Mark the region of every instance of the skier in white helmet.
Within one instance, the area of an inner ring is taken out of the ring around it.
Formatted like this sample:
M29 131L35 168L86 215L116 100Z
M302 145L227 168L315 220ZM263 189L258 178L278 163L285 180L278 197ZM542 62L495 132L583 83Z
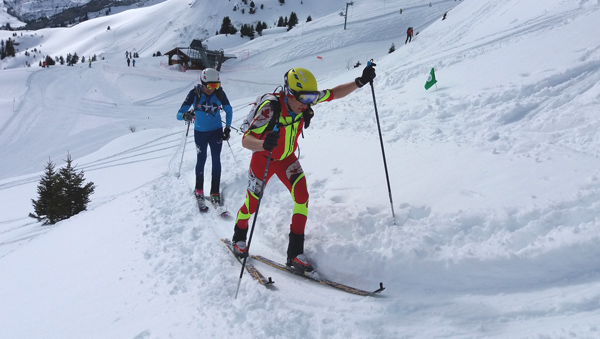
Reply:
M223 141L229 140L233 111L231 105L221 85L218 71L212 68L205 68L201 74L201 83L196 86L189 92L177 114L177 119L189 122L194 121L194 137L197 154L197 161L195 169L196 179L194 192L200 203L204 198L204 167L207 157L207 149L210 145L212 165L212 174L210 192L211 202L215 205L221 205L220 187L221 167L220 157ZM225 111L226 115L224 130L221 117L221 108ZM199 208L204 212L209 209L205 206Z

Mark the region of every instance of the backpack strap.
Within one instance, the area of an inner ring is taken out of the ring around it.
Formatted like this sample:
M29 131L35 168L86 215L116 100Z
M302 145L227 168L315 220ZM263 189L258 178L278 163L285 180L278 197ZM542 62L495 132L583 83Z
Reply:
M195 99L193 105L194 105L194 109L196 109L196 105L197 101L201 98L202 93L201 89L201 85L199 84L197 85L196 85L194 89L196 98Z
M273 130L276 126L279 127L279 119L281 115L281 109L282 109L281 105L279 101L279 97L275 94L276 99L271 99L267 100L269 103L271 111L272 109L273 114L267 126L261 134L260 138L261 140L264 135L264 134Z
M224 91L221 85L215 92L216 96L217 96L218 100L222 102L224 97Z
M218 100L222 102L222 101L224 98L225 94L223 89L221 85L214 93L215 94L216 94ZM203 93L201 89L202 85L200 84L199 84L195 86L194 90L197 98L200 98L202 94Z

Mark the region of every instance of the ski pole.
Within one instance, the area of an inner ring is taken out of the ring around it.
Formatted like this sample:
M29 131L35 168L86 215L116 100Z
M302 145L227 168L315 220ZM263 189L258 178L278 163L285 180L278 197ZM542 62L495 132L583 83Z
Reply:
M179 179L181 172L182 163L186 145L187 137L189 132L189 128L191 123L189 120L187 123L187 130L185 135L183 149L180 163L178 173L177 171L176 177Z
M374 106L379 135L382 152L385 172L386 177L391 208L393 220L394 225L396 225L395 215L393 206L392 195L388 171L382 135L376 102L375 93L373 83L371 80L370 85L371 88ZM372 64L369 60L368 65Z
M266 181L270 162L272 153L272 150L270 150L267 160L263 178L263 184L260 193L258 197L257 205L254 217L249 236L248 241L246 248L246 251L249 255L249 251L253 234L254 228L256 223L260 205L266 185ZM236 290L235 299L237 299L238 292L248 256L246 256L242 263L242 267ZM277 125L272 131L278 131Z
M227 139L227 143L232 154L232 156L236 164L239 166L239 164L232 149L228 140Z
M230 128L239 133L240 133L240 130L239 130L232 126L230 126ZM226 122L222 120L223 121L221 122L226 124Z

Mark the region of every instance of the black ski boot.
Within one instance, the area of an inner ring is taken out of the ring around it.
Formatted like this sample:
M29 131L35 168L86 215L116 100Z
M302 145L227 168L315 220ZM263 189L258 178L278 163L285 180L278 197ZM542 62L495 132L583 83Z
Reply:
M314 269L303 252L304 252L304 234L295 234L291 232L289 234L289 243L287 253L287 258L286 265L294 268L295 272L302 275L313 272Z
M234 234L232 238L233 251L238 257L242 258L246 258L248 255L246 244L246 238L248 229L243 229L239 228L236 223L234 230Z

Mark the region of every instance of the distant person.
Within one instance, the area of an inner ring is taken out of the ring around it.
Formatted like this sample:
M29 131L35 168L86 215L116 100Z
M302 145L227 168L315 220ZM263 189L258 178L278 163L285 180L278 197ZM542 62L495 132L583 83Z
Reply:
M91 68L91 59L88 59L89 68Z
M136 58L132 59L132 66L135 67L135 59Z
M127 62L129 68L131 60L128 58L127 57Z
M442 20L442 21L446 19L447 13L448 12L444 13Z
M413 32L413 28L412 27L408 27L407 32L407 37L405 43L405 44L412 41Z
M400 14L402 14L403 10L401 8L400 10Z
M220 158L223 141L229 140L233 113L232 107L221 85L219 74L215 69L207 68L201 72L201 84L197 85L189 92L177 114L177 119L190 122L195 119L194 126L194 137L197 153L197 161L195 169L196 179L194 193L200 204L204 202L204 168L207 157L207 150L210 145L212 165L210 196L211 202L216 206L221 204L220 186L221 170L221 162ZM222 108L226 112L225 126L224 130L220 113ZM199 207L203 212L208 211L208 206Z
M318 90L316 78L311 72L303 68L292 68L283 75L284 82L282 90L260 104L252 122L242 138L242 146L252 152L245 200L237 214L232 240L234 252L238 257L248 257L246 243L249 220L257 209L258 200L270 178L276 175L289 191L294 205L289 228L289 239L286 264L300 274L310 273L314 270L304 253L305 227L307 220L309 197L306 178L296 153L299 137L302 133L303 127L308 127L313 114L311 106L341 98L372 82L375 77L375 65L370 62L363 70L362 75L353 81L339 85L331 89ZM264 178L268 163L268 171Z

